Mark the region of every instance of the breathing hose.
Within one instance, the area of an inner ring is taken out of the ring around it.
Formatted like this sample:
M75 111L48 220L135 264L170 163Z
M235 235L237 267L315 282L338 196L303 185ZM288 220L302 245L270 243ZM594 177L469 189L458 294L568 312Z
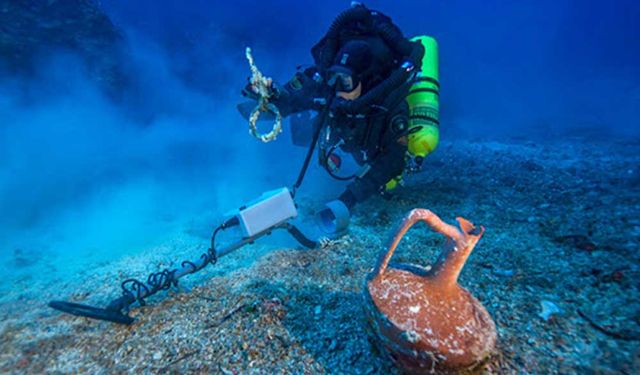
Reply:
M357 6L342 12L335 18L325 36L325 41L327 44L323 47L327 49L318 57L317 63L321 68L325 69L329 68L338 49L338 41L340 32L347 23L354 22L371 22L371 13L365 6Z

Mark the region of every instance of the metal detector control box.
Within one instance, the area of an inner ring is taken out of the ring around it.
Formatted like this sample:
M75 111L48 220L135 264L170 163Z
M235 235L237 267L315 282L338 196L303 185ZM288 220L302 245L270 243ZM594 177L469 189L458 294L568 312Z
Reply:
M277 225L297 216L297 210L289 190L285 187L283 188L263 193L257 200L251 202L245 207L240 209L235 215L238 219L245 238L254 236Z

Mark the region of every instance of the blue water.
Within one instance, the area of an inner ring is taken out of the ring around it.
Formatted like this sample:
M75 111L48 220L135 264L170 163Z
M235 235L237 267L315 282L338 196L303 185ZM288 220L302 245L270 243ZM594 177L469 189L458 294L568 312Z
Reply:
M69 281L76 272L146 252L188 233L192 244L207 241L211 228L229 211L265 191L293 183L306 151L291 144L287 128L275 143L263 144L250 137L247 124L234 110L250 72L243 51L249 45L262 72L283 83L295 72L296 66L311 63L310 47L323 35L335 15L350 5L348 1L299 2L280 0L261 2L242 0L226 2L198 0L132 1L103 0L98 3L122 35L126 59L121 67L131 83L117 99L105 92L76 51L66 49L36 56L33 71L26 75L0 69L0 266L1 272L32 277L46 283L53 279ZM582 137L592 140L640 138L640 3L634 0L598 1L566 0L510 1L377 1L365 5L388 14L407 36L427 34L439 40L441 94L441 136L444 141L523 139L538 142ZM335 198L345 185L328 178L314 161L300 196L316 204ZM16 293L15 283L4 284L2 291ZM27 264L15 261L27 257Z

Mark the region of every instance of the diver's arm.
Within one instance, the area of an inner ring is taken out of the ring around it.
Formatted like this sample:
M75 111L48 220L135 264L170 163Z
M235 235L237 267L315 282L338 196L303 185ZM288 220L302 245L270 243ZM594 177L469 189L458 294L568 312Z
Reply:
M323 80L318 70L314 66L306 69L298 71L284 86L274 85L274 95L271 100L278 108L283 116L298 112L309 110L321 110L325 104L325 99L328 87L323 82Z
M381 153L371 160L368 170L349 184L344 192L339 198L350 209L357 203L365 200L372 195L377 194L384 190L387 183L401 175L406 167L405 155L407 151L405 139L408 132L409 110L408 104L404 99L405 95L398 95L397 98L388 97L389 104L391 109L384 122L385 126L376 137L379 141L377 150Z
M405 164L404 155L407 147L397 143L389 146L385 153L375 160L371 165L368 171L362 176L358 177L349 184L344 192L340 195L339 199L350 209L357 203L361 202L373 195L379 193L383 190L386 183L400 175L404 172Z
M287 116L291 114L308 110L313 110L320 111L326 103L324 98L326 97L328 88L323 82L323 80L317 68L312 67L298 71L288 82L283 85L272 83L271 88L271 96L269 101L277 106L282 116ZM249 83L242 91L243 96L256 100L259 98Z

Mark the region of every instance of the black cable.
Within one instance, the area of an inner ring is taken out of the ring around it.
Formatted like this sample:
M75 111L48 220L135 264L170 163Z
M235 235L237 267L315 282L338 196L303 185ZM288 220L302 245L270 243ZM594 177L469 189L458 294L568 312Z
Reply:
M283 226L300 244L310 249L312 249L318 246L318 242L310 239L301 232L298 228L291 224L287 223Z
M322 158L322 164L324 168L331 177L337 180L342 181L348 181L356 177L356 174L352 174L351 176L339 176L333 173L331 169L328 164L328 161L331 156L335 150L338 146L334 145L329 148L329 150L327 153L323 153Z
M178 281L175 277L176 270L171 270L165 269L165 270L155 273L150 274L147 280L147 284L152 286L154 290L166 290L173 286L177 286Z
M131 324L135 320L126 314L131 304L138 302L142 307L146 304L145 299L161 290L165 290L178 285L177 269L166 269L162 271L150 274L146 284L136 279L126 279L121 285L123 292L122 296L110 302L106 308L101 308L64 301L50 301L49 306L60 311L78 316L124 324ZM188 260L181 263L183 268L188 266L192 269L187 273L194 273L204 268L209 264L215 264L217 260L215 241L217 235L220 231L239 224L239 218L235 216L216 228L213 232L211 240L211 247L201 257L202 263L200 267ZM274 228L284 228L302 245L309 248L314 248L318 246L318 242L312 240L307 237L296 227L288 223L281 223ZM185 275L181 271L180 277Z
M123 295L131 298L136 301L142 306L146 305L146 302L144 300L144 296L151 294L150 291L144 283L136 279L132 278L131 279L127 279L121 283L121 287L123 291Z
M217 257L215 243L215 239L218 232L224 229L224 224L219 226L214 230L211 238L210 247L207 252L207 254L203 254L208 258L206 263L209 264L207 263L215 264L217 261Z
M317 118L314 124L315 132L313 138L306 155L303 164L299 173L296 181L292 187L291 194L294 199L298 188L299 188L303 181L309 165L311 158L314 154L315 148L321 133L323 126L332 103L333 99L329 99L331 100L327 100L325 107Z
M177 287L179 281L175 276L177 269L170 270L166 269L162 271L150 274L147 279L146 283L133 278L128 279L121 283L121 287L123 291L123 295L129 299L136 301L142 306L146 305L145 298L161 290L167 290L173 286ZM190 273L198 272L209 264L214 265L217 263L217 256L215 244L215 240L218 233L223 230L239 224L238 218L234 216L223 223L214 230L211 239L211 247L200 257L203 261L201 266L197 267L193 262L185 261L181 263L181 267L190 266L191 268Z

